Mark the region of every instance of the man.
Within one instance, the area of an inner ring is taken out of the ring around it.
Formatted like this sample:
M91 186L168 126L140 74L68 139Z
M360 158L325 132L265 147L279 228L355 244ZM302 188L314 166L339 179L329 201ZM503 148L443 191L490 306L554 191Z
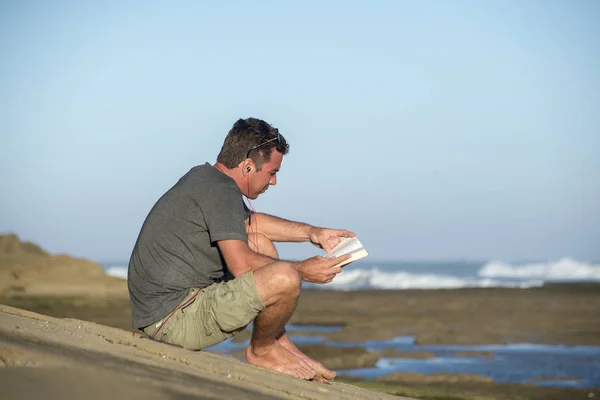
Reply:
M214 166L207 164L193 168L157 201L144 222L130 259L128 274L128 283L132 309L133 325L155 339L196 350L214 345L240 332L253 320L252 338L246 352L246 359L251 364L308 380L331 381L336 375L299 351L285 331L285 325L291 318L300 293L301 281L323 284L331 281L342 269L334 266L350 256L329 259L318 256L299 262L280 261L273 242L310 242L328 252L345 236L355 236L351 231L321 228L249 211L244 204L242 196L254 200L276 182L283 157L288 151L288 144L279 131L260 119L238 120L228 134Z

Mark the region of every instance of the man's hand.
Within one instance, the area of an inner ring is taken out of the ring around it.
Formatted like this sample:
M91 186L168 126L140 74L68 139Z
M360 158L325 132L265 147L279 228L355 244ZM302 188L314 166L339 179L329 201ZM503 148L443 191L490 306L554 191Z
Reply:
M313 283L322 284L328 283L332 281L336 275L342 271L342 267L333 267L337 264L350 258L350 254L338 257L327 258L320 256L316 256L296 264L302 280Z
M337 246L344 237L356 237L355 233L346 230L312 227L309 234L311 243L316 246L321 248L327 252L331 251L335 246Z

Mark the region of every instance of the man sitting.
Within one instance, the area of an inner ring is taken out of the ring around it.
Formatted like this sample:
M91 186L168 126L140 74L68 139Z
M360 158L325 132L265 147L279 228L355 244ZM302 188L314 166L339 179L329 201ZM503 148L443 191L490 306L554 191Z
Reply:
M243 196L253 200L277 182L277 174L289 146L279 131L260 119L250 118L236 122L226 137L216 163L195 166L158 200L144 222L130 259L128 274L128 283L132 309L133 325L155 339L196 350L214 345L242 331L249 323L253 322L252 338L246 352L246 359L251 364L307 380L330 381L336 374L299 351L285 331L285 326L292 316L299 297L302 281L324 284L332 281L342 268L334 266L350 257L327 258L316 256L300 262L281 261L272 242L309 242L329 252L345 236L356 236L350 231L315 227L265 214L250 212L243 203Z

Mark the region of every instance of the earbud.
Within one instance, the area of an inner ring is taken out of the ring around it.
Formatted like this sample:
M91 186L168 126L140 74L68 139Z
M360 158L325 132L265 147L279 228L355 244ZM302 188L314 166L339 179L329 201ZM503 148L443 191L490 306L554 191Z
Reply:
M249 165L246 169L247 172L249 173L251 171L251 167Z

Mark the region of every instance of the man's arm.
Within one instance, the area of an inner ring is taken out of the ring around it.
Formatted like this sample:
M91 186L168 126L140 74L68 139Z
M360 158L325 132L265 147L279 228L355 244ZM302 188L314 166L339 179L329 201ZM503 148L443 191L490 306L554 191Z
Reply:
M247 232L251 232L260 233L268 237L271 241L282 242L305 242L310 240L310 232L313 227L307 224L288 220L267 214L261 213L252 213L246 220L246 226Z
M219 240L217 244L221 253L230 272L236 277L248 272L258 269L277 260L259 253L253 251L244 241L238 240Z
M252 251L245 242L238 240L225 240L217 242L223 256L230 272L237 278L247 272L261 268L266 265L277 261L282 262ZM285 263L291 263L296 269L300 275L301 279L308 282L322 284L331 282L336 275L341 272L341 267L334 267L339 263L349 259L351 255L347 254L340 257L325 258L320 256L313 257L301 262L282 261Z
M248 233L254 232L263 234L268 237L271 241L278 242L305 242L309 241L316 246L328 251L335 247L339 243L342 238L347 236L352 237L357 236L352 232L347 230L323 228L315 227L304 223L291 221L267 214L259 213L252 213L246 220L246 229Z
M229 270L236 278L246 273L263 267L273 262L280 261L255 252L244 242L239 240L225 240L217 242ZM286 263L291 263L299 273L302 280L309 282L321 284L331 282L336 275L341 272L341 267L334 267L339 263L349 258L350 254L340 257L326 258L318 256L313 257L301 262L282 261Z

